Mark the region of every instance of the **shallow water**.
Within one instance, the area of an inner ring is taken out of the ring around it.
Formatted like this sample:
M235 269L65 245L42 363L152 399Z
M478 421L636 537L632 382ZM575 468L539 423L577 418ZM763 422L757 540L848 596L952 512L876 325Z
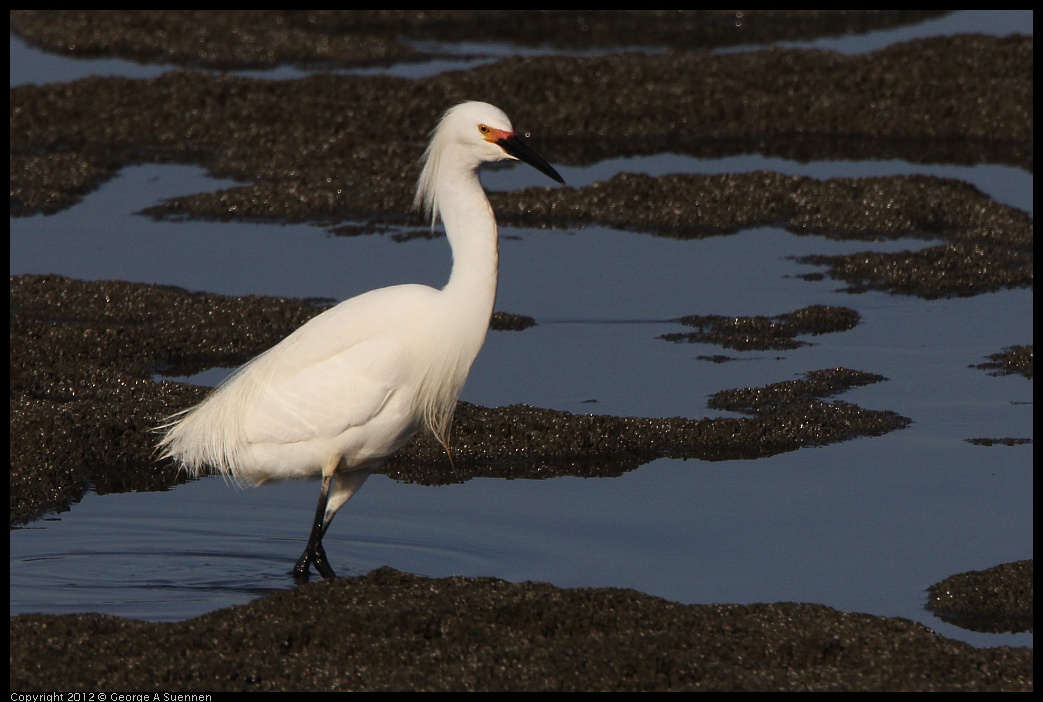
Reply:
M927 586L949 575L1032 557L1032 445L980 447L965 443L971 437L1032 437L1032 383L1019 376L995 377L969 366L1010 345L1032 343L1032 290L1003 291L970 298L930 301L872 293L848 296L837 281L809 282L795 277L818 269L792 261L793 256L924 247L927 241L837 242L768 228L686 242L596 228L565 231L502 229L498 309L535 316L538 325L523 332L492 332L464 390L463 400L489 406L523 403L577 412L645 416L707 416L706 398L718 390L790 380L809 370L842 366L884 375L891 380L850 391L840 398L868 408L893 410L913 419L912 427L891 434L749 461L654 461L618 478L531 480L475 479L461 485L422 487L374 476L343 511L324 541L339 575L362 574L383 564L422 575L484 575L573 586L622 586L689 603L798 601L921 621L944 635L979 645L1032 645L1032 635L978 635L941 622L923 609ZM293 586L287 572L303 547L318 487L313 481L240 490L212 477L162 493L90 494L69 512L11 532L11 613L96 611L149 620L179 620ZM451 263L445 239L394 242L389 236L336 237L315 226L153 221L133 213L169 197L227 186L188 166L131 167L65 213L11 220L11 273L57 273L83 279L117 279L161 283L220 293L341 298L400 281L442 285ZM999 200L1032 213L1032 174L1001 166L958 167L890 162L796 163L753 155L711 162L667 154L560 170L570 185L581 185L626 170L652 173L770 170L816 177L926 173L965 180ZM851 332L809 338L813 345L788 352L733 352L702 344L671 344L656 337L685 328L669 321L686 314L778 314L811 304L846 305L859 311L863 322ZM72 80L86 63L36 53L12 38L12 85L29 79L18 67L44 65L49 80ZM958 12L951 18L893 32L890 42L921 31L950 32L963 21L984 32L984 16ZM547 184L534 172L510 168L484 174L490 190ZM720 352L741 360L718 365L696 359ZM869 38L832 39L859 52ZM107 60L105 70L139 70L137 65ZM195 380L212 385L227 371L216 369Z

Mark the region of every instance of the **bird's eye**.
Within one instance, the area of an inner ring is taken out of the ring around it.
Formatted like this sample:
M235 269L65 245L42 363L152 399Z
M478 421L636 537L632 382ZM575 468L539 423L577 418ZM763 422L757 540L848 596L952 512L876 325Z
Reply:
M479 124L478 127L479 131L484 135L489 133L490 129L487 125L483 124Z

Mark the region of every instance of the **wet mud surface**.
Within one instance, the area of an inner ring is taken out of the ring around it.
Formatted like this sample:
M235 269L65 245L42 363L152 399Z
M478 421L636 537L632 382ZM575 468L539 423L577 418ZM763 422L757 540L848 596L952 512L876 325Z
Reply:
M1019 648L980 649L941 638L912 621L841 612L811 604L685 606L625 589L561 589L538 583L513 584L486 578L429 579L382 568L361 577L311 584L184 622L152 624L97 614L52 617L29 615L12 618L12 689L51 689L55 682L53 661L62 660L61 683L70 689L214 691L235 690L1024 690L1031 686L1031 649Z
M329 74L282 82L176 71L151 80L100 78L11 89L11 216L56 212L76 202L129 164L194 163L243 186L171 200L149 211L155 217L359 224L353 233L422 232L423 224L409 209L418 161L432 125L445 106L478 95L504 108L550 162L575 165L666 150L703 157L755 151L794 159L881 158L1032 167L1032 38L971 36L918 40L859 57L792 49L721 55L691 50L915 21L924 13L861 12L747 15L745 35L735 35L734 13L553 13L534 24L505 13L483 13L483 32L530 27L541 44L571 41L579 22L592 49L623 31L636 43L667 47L667 53L515 58L421 80ZM939 637L918 624L808 605L682 606L630 591L556 588L472 578L430 580L383 569L366 576L307 586L177 624L150 624L96 615L11 617L11 689L445 689L1032 689L1032 649L978 649ZM284 337L331 301L222 296L115 281L87 283L51 275L11 278L11 524L22 524L73 505L90 485L99 492L164 489L184 478L153 459L154 427L162 417L203 399L205 389L151 379L241 363ZM674 238L722 235L760 224L844 239L919 238L931 244L914 252L808 257L846 288L934 298L1032 286L1032 221L1026 213L996 202L965 183L923 176L817 180L765 172L716 176L623 174L591 186L492 194L500 224L559 227L601 224ZM902 429L909 419L843 402L846 389L887 379L855 369L826 368L797 381L719 393L709 405L745 415L727 419L610 417L521 406L487 408L461 403L454 421L452 470L436 442L420 436L398 454L386 472L398 480L434 484L484 477L615 476L660 456L718 459L761 456ZM48 50L172 62L192 67L363 66L430 57L401 39L466 41L476 25L469 13L163 13L29 12L11 12L12 30ZM1031 562L1002 566L935 587L936 609L970 621L1031 622ZM795 334L838 333L858 323L857 313L790 310L731 331L771 349L780 328L810 316L820 326L795 326ZM1032 347L1009 347L982 369L1031 377ZM497 313L493 329L521 333L531 321L522 310Z
M696 332L674 333L663 334L660 338L668 341L698 343L715 343L724 347L739 350L762 349L794 349L809 343L795 338L800 335L816 335L850 330L858 324L860 317L857 311L843 307L814 305L772 317L757 316L751 317L727 317L720 315L688 315L678 320L681 324L696 328Z
M989 355L989 361L973 366L987 370L994 375L1005 375L1018 374L1029 379L1033 378L1033 346L1018 345L1009 347L1002 352Z
M929 587L929 599L927 607L940 618L965 628L981 631L999 631L1030 630L1033 624L1024 617L1031 617L1032 608L1030 603L1033 597L1033 560L1026 560L1004 564L982 571L975 571L957 574Z

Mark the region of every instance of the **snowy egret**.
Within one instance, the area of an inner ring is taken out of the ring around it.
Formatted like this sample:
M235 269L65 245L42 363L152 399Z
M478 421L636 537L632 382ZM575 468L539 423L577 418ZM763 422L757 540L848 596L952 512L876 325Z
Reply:
M521 159L562 184L561 176L517 136L503 111L483 102L465 102L450 109L441 117L424 155L414 205L429 216L432 226L441 217L454 258L448 283L440 290L422 285L401 285L370 291L343 302L309 321L274 347L242 366L199 405L172 416L160 429L166 433L159 444L163 458L172 458L194 478L212 470L246 483L321 476L319 499L307 546L292 571L297 580L307 580L311 564L325 578L335 577L321 542L337 511L351 498L369 476L420 429L426 426L448 451L449 430L456 403L470 369L486 337L496 295L498 260L497 227L493 211L477 175L481 163Z

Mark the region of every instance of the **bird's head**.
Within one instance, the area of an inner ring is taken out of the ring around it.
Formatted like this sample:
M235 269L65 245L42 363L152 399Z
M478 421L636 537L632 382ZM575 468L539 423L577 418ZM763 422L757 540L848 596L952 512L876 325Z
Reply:
M433 222L437 215L437 192L439 174L447 166L449 172L459 175L461 171L474 171L481 163L508 160L522 160L562 184L563 179L549 163L533 151L515 132L510 120L502 110L490 104L482 102L465 102L447 110L435 129L423 159L424 164L418 185L414 206L430 214Z

